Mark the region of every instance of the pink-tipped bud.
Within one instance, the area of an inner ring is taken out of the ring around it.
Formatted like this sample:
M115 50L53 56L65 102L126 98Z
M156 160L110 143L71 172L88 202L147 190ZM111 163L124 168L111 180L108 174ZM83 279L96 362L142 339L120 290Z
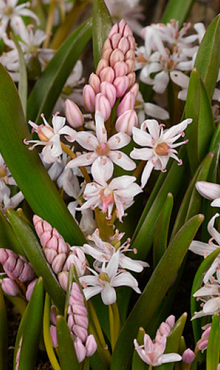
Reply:
M77 105L72 101L68 99L66 99L65 102L65 114L68 121L71 126L74 127L74 128L83 126L84 120L83 114L82 113Z
M96 95L95 106L95 111L100 111L104 119L104 121L107 121L110 116L111 112L111 106L106 96L101 93L100 93Z
M20 292L19 289L19 288L15 281L10 278L5 278L1 280L1 282L2 290L7 294L11 296L18 296Z
M130 45L128 39L126 37L122 37L119 42L118 45L118 49L120 49L124 55L125 55L130 48Z
M118 61L120 62L116 62L113 69L114 69L116 79L118 77L125 76L128 72L128 67L126 63L124 62Z
M50 327L50 333L52 344L52 345L55 349L57 346L57 337L56 326L52 325Z
M98 75L99 77L100 72L105 68L109 66L109 64L107 60L105 59L101 59L98 64L97 67L96 71L96 75Z
M125 61L127 61L129 59L135 60L135 50L131 49L129 49L125 55Z
M57 312L56 308L57 307L53 305L51 306L50 317L50 322L54 325L56 325Z
M85 359L86 355L86 349L84 345L80 339L80 338L77 337L74 342L74 345L78 361L80 363Z
M118 25L119 31L118 32L122 35L120 36L124 36L125 26L126 28L127 24L125 20L123 18L119 23ZM131 33L132 35L132 32Z
M135 61L132 59L127 59L126 62L128 73L133 72L135 68Z
M113 67L114 67L114 66L116 62L121 62L119 61L123 62L124 60L124 55L122 51L118 49L116 49L111 53L110 60L110 66Z
M172 329L175 324L175 316L174 315L170 315L165 321L170 327Z
M110 67L109 66L102 69L102 70L99 74L101 82L107 81L108 82L112 83L115 77L115 75L114 70Z
M88 336L86 342L85 346L86 348L86 356L88 357L92 356L95 352L97 348L97 344L93 335L92 334Z
M102 51L104 52L104 51L108 49L112 49L110 40L111 39L107 38L104 43Z
M132 86L133 86L136 80L136 76L134 72L130 72L130 74L129 72L127 76L129 80L129 85L128 85L130 89Z
M132 133L132 129L133 127L137 127L138 123L138 118L136 113L134 110L130 110L125 112L120 116L119 116L116 122L115 127L118 132L123 132L129 135L133 134Z
M8 249L1 249L0 252L0 263L2 263L3 268L7 275L12 279L17 279L21 281L22 282L30 281L35 277L35 273L32 267L28 261L22 256L18 255L12 251Z
M162 322L158 330L158 332L161 336L162 335L168 336L171 330L170 326L166 323L164 322Z
M194 361L195 357L195 353L189 348L187 349L183 352L182 357L183 362L188 363L186 364L190 364Z
M135 101L135 97L133 93L129 92L124 96L124 97L118 106L117 111L117 116L119 116L123 114L126 111L130 110L134 108Z
M84 327L77 325L73 325L72 329L69 325L69 319L68 321L68 325L73 334L77 336L76 337L80 338L83 343L85 343L86 340L88 335L87 328L85 329Z
M133 33L129 25L127 23L124 28L123 35L126 37L132 36L133 38Z
M100 92L100 86L101 82L99 78L95 73L91 73L89 79L89 83L91 87L92 87L95 92L95 94L101 93Z
M63 271L58 274L58 279L61 286L64 291L67 291L68 281L68 275L69 275L68 271Z
M129 84L129 78L126 76L121 76L123 77L118 77L114 80L113 85L115 86L116 90L116 97L118 98L123 96L128 88Z
M133 50L135 50L135 40L133 36L128 36L128 40L130 45L130 49Z
M91 86L89 85L85 85L83 89L83 97L84 105L86 110L91 113L95 111L95 92Z
M131 87L132 88L128 91L134 94L136 100L139 90L139 85L140 84L136 83Z
M72 247L67 259L63 268L64 272L66 270L68 271L70 267L71 264L75 264L74 265L77 271L77 274L79 277L84 275L85 273L86 265L87 267L88 263L84 253L81 249L80 247Z
M30 284L29 282L26 292L26 298L29 302L35 285L37 281L37 279L34 279Z
M111 29L108 36L109 39L112 39L113 36L118 33L119 28L117 23L115 23Z
M104 50L102 54L102 59L107 60L109 62L111 54L112 54L112 48L110 48L105 50Z
M65 263L67 257L66 254L62 253L61 253L57 255L54 259L52 263L52 267L53 271L57 274L63 270L63 267Z
M54 259L57 255L57 251L53 249L48 248L44 248L44 254L48 263L51 264L52 264L52 263Z
M108 100L112 109L113 105L114 106L116 99L116 90L114 86L110 83L106 81L104 82L102 82L100 88L101 86L101 92Z

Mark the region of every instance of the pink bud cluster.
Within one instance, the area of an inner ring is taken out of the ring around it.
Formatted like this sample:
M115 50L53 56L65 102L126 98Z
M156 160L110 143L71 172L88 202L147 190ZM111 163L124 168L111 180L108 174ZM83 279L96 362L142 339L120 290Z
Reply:
M209 337L211 329L211 323L210 323L206 325L202 328L204 331L202 335L200 340L197 342L197 346L200 351L201 349L201 352L205 352L203 351L207 349L207 348Z
M0 250L0 262L2 265L4 270L8 277L2 279L1 284L3 291L7 294L12 296L16 296L20 294L19 286L23 288L23 293L26 293L26 287L24 283L28 283L30 285L34 281L36 276L34 271L30 263L22 256L17 254L11 250L2 248Z
M89 84L85 85L83 91L84 105L87 110L92 113L96 111L100 111L106 122L110 116L111 111L116 102L116 99L122 99L117 110L117 115L116 130L119 131L127 132L131 124L137 124L137 116L133 108L138 91L138 84L134 84L136 78L134 70L135 64L135 40L133 36L132 31L125 21L123 19L119 24L115 24L112 28L107 39L106 40L103 47L102 57L97 66L96 73L91 73L89 80Z
M156 333L156 339L165 335L167 337L170 333L170 332L173 327L175 323L175 317L174 315L170 315L166 320L166 321L161 323Z
M74 339L74 346L76 351L77 357L79 362L82 362L85 358L93 355L97 348L97 344L93 335L88 335L88 315L84 300L83 294L77 283L73 281L71 289L68 310L67 309L68 317L68 325L71 333Z
M59 281L63 289L66 290L67 288L68 276L68 272L71 264L73 264L76 268L78 276L83 276L85 272L87 261L83 251L82 251L80 247L74 247L70 248L70 246L63 238L56 229L52 227L49 223L38 216L34 214L33 221L36 232L40 240L46 258L48 262L51 266L53 270L58 276Z

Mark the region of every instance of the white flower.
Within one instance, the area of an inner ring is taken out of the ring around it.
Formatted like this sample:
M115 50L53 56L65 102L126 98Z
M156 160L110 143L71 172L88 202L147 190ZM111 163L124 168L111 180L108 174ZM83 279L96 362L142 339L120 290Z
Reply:
M91 171L93 176L94 182L88 183L87 182L83 196L87 201L78 209L83 210L87 208L91 208L100 207L103 213L107 213L107 218L111 218L114 207L116 207L117 216L121 222L124 215L124 210L131 206L133 202L134 197L142 191L139 185L135 183L136 178L133 176L127 176L125 175L112 179L109 184L108 181L111 174L111 170L108 164L104 166L100 162L100 160L96 160L93 165Z
M215 207L219 207L220 205L220 185L204 181L198 181L196 184L196 188L201 195L205 198L213 201L211 204L211 206Z
M79 279L84 289L83 290L86 300L88 300L97 294L101 293L101 297L104 304L108 305L112 304L116 302L116 293L114 288L121 286L128 286L135 290L138 294L142 293L138 287L138 284L136 279L128 272L118 271L119 259L119 252L116 252L112 257L110 261L106 267L106 263L103 263L102 268L100 273L98 273L92 269L88 269L94 274L81 277Z
M39 126L30 120L29 123L33 128L32 131L37 133L40 139L41 140L24 140L24 143L27 144L34 143L34 145L28 149L31 150L38 145L43 145L44 147L42 151L42 157L45 163L52 163L58 160L61 154L63 153L60 140L60 135L64 134L66 139L70 142L73 142L76 138L76 131L69 127L65 125L66 118L56 115L54 115L52 119L52 128L47 122L43 115L40 115L45 123Z
M9 25L12 28L16 34L22 37L22 36L25 31L25 25L21 17L21 16L25 16L33 18L38 24L39 22L38 17L30 10L26 8L26 7L30 5L30 3L25 3L18 5L17 6L18 0L0 0L0 39L6 31Z
M219 215L218 213L212 217L207 226L208 231L212 238L210 239L208 243L206 243L198 241L192 241L190 245L189 250L201 256L205 257L212 253L214 251L219 248L219 252L220 250L220 235L218 231L214 228L215 219L220 216ZM214 243L213 242L214 239L217 243L217 245Z
M136 339L134 339L134 343L135 349L142 360L149 365L154 366L158 366L164 363L176 362L181 360L181 356L179 354L173 353L164 354L165 349L166 347L167 339L166 335L156 337L154 341L152 341L149 335L145 333L144 336L144 343L143 345L139 345Z
M99 236L99 231L97 228L94 233L87 238L93 243L92 245L88 244L84 244L81 248L85 253L91 255L95 260L94 264L97 271L97 266L100 266L100 263L109 262L113 255L118 251L119 255L119 268L126 269L137 272L142 272L143 268L149 266L146 262L138 260L134 260L126 256L125 253L131 251L135 251L129 248L130 245L129 240L120 246L120 239L123 237L124 233L119 234L116 230L116 234L111 238L113 244L107 242L102 240Z
M121 167L126 170L133 170L136 165L127 155L122 152L117 150L125 146L130 142L130 138L126 133L120 132L107 139L107 132L105 128L104 121L103 117L98 110L95 115L96 129L96 136L92 133L84 131L77 134L76 141L84 148L90 151L89 153L83 154L72 160L68 163L68 167L93 165L98 158L102 157L102 162L98 162L103 166L107 164L111 167L111 175L113 172L113 163Z
M133 129L133 140L138 144L144 148L139 149L134 148L130 155L133 159L139 159L147 161L141 177L141 187L143 188L146 184L153 169L158 170L165 171L166 166L168 161L170 157L176 160L180 165L182 162L177 156L177 151L173 149L183 144L187 143L187 140L179 143L174 144L174 142L184 135L184 131L188 125L192 122L192 119L187 119L176 125L168 129L163 130L163 124L159 125L157 121L148 119L142 123L141 128L139 129L135 127ZM148 128L149 133L145 132Z

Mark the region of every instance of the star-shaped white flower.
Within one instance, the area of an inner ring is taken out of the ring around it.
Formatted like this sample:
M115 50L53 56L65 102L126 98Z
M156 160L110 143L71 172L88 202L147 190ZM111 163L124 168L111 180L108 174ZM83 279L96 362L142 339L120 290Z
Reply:
M21 17L22 16L27 16L33 18L38 24L39 22L38 17L30 10L26 8L26 7L30 5L30 3L25 3L18 5L17 6L18 0L0 0L0 39L6 31L9 24L16 34L22 37L23 34L26 26L25 25Z
M81 146L89 151L88 153L80 155L76 158L72 160L68 163L68 167L83 166L92 165L92 168L98 158L102 157L102 162L98 162L102 165L108 164L111 168L111 176L113 172L113 163L121 167L126 170L133 170L136 166L134 162L124 153L118 150L119 149L127 145L130 141L130 137L126 134L122 132L119 132L108 139L107 136L107 132L104 123L104 119L101 113L98 110L95 115L96 133L96 137L93 133L84 131L77 134L76 140Z
M187 119L176 125L168 129L163 130L163 124L159 125L157 121L149 119L143 122L140 129L135 127L133 129L133 140L144 148L134 148L130 155L134 159L138 159L147 161L141 177L141 187L143 188L146 184L153 169L158 170L165 171L167 163L170 157L176 160L180 164L183 162L176 156L177 152L174 148L179 146L188 142L188 140L174 144L181 136L184 136L184 131L188 125L192 122L192 119ZM148 129L148 132L145 131Z
M138 283L136 279L128 272L118 271L119 261L119 252L116 252L112 257L110 261L107 265L104 262L102 266L101 272L96 272L95 270L89 269L93 274L85 276L79 278L80 282L84 288L83 290L86 300L88 300L97 294L101 293L101 297L104 304L108 305L112 304L116 302L116 293L115 288L121 286L128 286L135 290L138 294L142 293L138 287Z
M43 115L40 115L45 123L39 126L30 120L29 123L33 128L32 131L37 133L40 139L41 140L31 140L27 141L25 138L24 143L27 144L34 143L34 145L28 149L31 150L38 145L43 145L44 147L42 151L42 158L45 163L52 163L56 161L60 156L63 153L60 140L60 135L64 134L66 139L70 142L75 141L76 137L76 131L69 127L65 125L65 121L66 121L65 117L57 116L59 115L54 115L52 119L52 128L47 122Z
M121 222L124 215L124 210L131 206L133 203L134 196L142 192L142 190L139 185L135 183L136 178L133 176L128 176L126 175L114 178L108 184L107 180L108 181L111 175L111 167L109 162L103 166L100 159L99 159L94 162L91 172L93 176L94 182L87 183L83 196L87 200L79 209L82 210L92 207L90 208L100 207L103 213L107 213L107 217L110 218L115 205L116 208L117 216Z

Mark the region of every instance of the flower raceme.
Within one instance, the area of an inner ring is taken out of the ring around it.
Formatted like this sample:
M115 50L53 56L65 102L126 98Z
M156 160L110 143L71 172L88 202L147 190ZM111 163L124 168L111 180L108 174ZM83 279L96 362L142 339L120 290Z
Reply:
M133 140L144 148L134 148L130 155L134 159L138 159L147 161L141 176L141 187L143 188L146 184L153 169L157 170L166 171L166 166L168 162L169 158L174 158L180 165L183 162L176 156L177 152L175 148L179 146L188 142L187 140L173 144L181 137L185 136L184 131L187 127L192 121L192 119L187 119L176 125L168 129L164 130L163 128L164 124L160 124L155 120L151 120L149 119L143 122L140 129L135 127L133 129ZM148 132L145 132L147 128Z

